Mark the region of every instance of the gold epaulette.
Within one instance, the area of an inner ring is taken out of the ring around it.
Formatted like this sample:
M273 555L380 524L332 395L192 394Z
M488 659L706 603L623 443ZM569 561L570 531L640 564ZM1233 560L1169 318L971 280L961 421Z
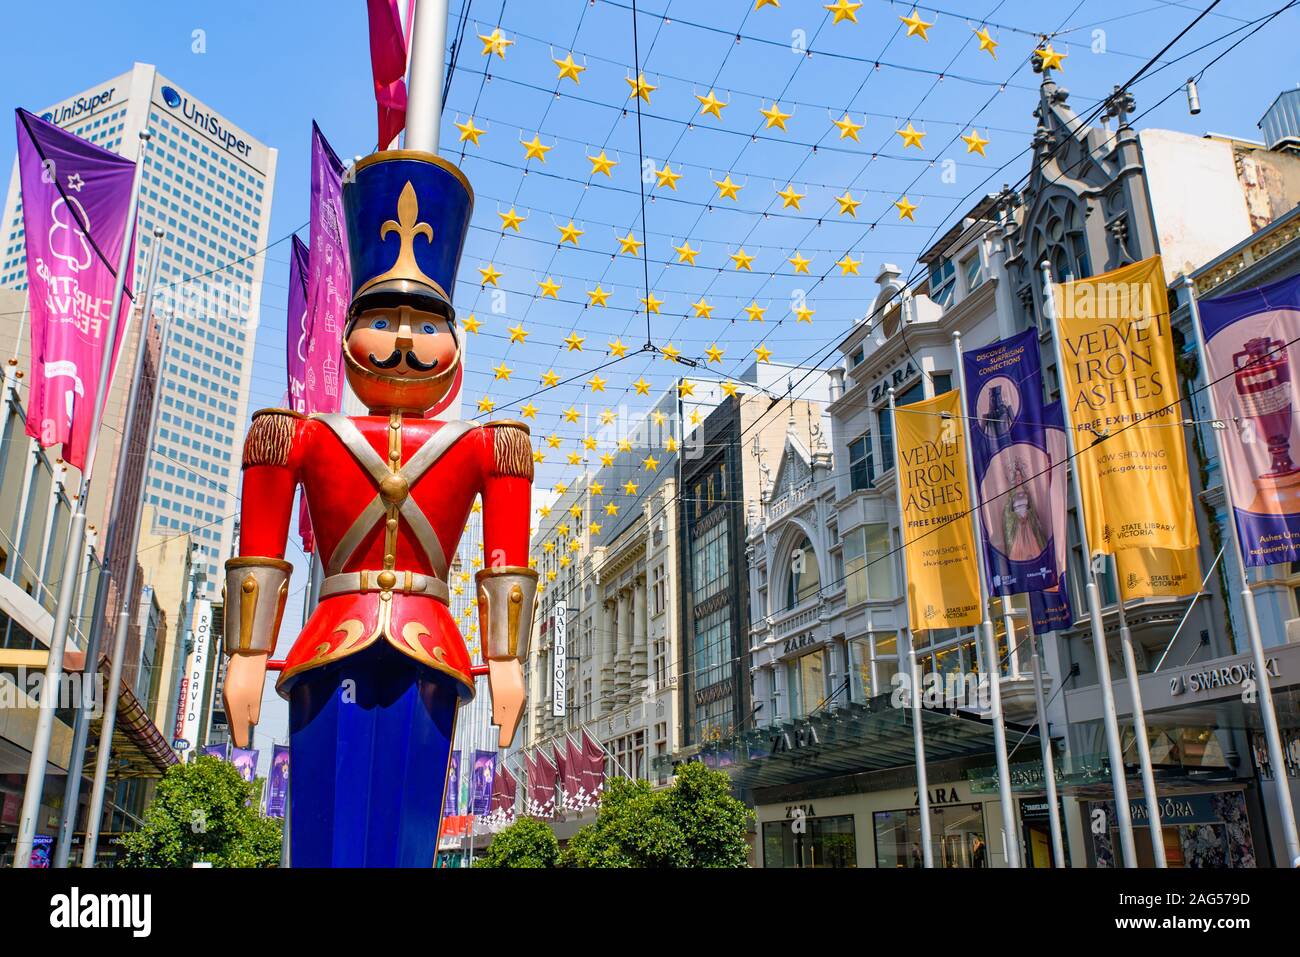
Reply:
M529 429L525 423L513 420L497 420L486 423L484 427L493 429L494 461L494 474L498 475L524 478L531 482L534 476L534 462Z
M301 414L289 409L279 408L268 408L253 413L252 423L245 441L241 466L272 465L282 466L287 464L294 434L295 421L305 418Z

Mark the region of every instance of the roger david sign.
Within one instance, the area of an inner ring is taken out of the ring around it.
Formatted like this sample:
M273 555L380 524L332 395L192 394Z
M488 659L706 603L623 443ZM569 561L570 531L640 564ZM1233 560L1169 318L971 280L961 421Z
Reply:
M552 661L553 665L553 676L552 715L558 717L565 716L567 669L567 601L557 601L554 610L554 632Z
M195 605L192 634L194 642L193 649L189 657L179 699L177 721L173 746L178 751L193 749L200 731L200 721L206 697L206 682L211 640L212 611L210 601L198 600Z

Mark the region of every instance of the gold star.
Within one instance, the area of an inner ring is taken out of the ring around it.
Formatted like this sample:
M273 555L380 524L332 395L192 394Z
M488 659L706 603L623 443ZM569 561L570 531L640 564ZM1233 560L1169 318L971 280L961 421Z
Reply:
M576 246L579 246L578 239L585 231L576 227L571 219L566 226L557 226L561 234L559 243L569 242Z
M498 366L493 369L495 380L500 380L509 381L512 370L502 361Z
M732 259L737 271L743 270L752 271L751 264L754 258L753 256L746 253L742 246L736 254L730 254L728 258Z
M784 113L780 110L779 103L774 101L770 109L764 109L760 108L760 112L766 119L766 124L765 128L771 128L776 127L786 132L785 120L789 119L794 114L790 113Z
M769 5L779 8L780 5L779 0L756 0L754 9L757 10Z
M1041 69L1045 71L1049 69L1063 70L1063 65L1062 60L1069 55L1055 51L1050 43L1043 47L1034 51L1034 55L1039 58Z
M520 323L515 326L510 327L508 331L511 343L526 344L526 339L529 334Z
M610 516L618 516L619 507L615 502L611 501L604 505L605 513Z
M758 362L769 362L772 352L764 345L760 344L754 351Z
M571 561L570 557L564 554L559 560L558 564L563 568L567 568Z
M639 487L637 483L629 479L623 486L625 494L630 496L636 494Z
M505 59L505 50L509 45L513 45L515 41L506 39L501 33L500 29L496 28L488 35L481 34L477 36L484 44L481 56L489 56L495 52L500 58Z
M678 261L694 265L696 257L701 250L691 248L688 240L684 240L682 245L672 247L679 257Z
M766 307L759 307L755 301L752 301L750 305L743 310L749 315L749 321L753 322L756 321L762 322L766 311Z
M797 318L797 322L806 322L810 324L815 311L806 305L806 302L801 301L793 310Z
M460 133L459 142L471 141L475 146L479 145L479 138L486 130L475 127L472 116L463 123L454 124Z
M570 423L577 424L579 421L580 414L576 408L576 406L570 406L570 408L564 410L562 414L565 421Z
M670 436L665 440L664 445L665 450L669 452L677 452L678 444L676 439Z
M567 456L567 462L571 465L579 465L582 461L582 457L576 452L570 452Z
M907 25L907 37L917 36L928 42L928 37L927 30L935 24L929 22L925 22L920 16L916 8L914 8L910 17L898 17L902 22Z
M711 313L714 307L703 298L692 304L692 306L695 311L695 318L711 319Z
M498 286L498 281L502 274L494 269L494 265L490 263L487 266L478 268L481 275L481 285L485 286L487 285Z
M631 88L629 98L639 97L648 104L650 103L650 98L649 94L654 91L657 87L648 83L645 79L643 74L639 74L635 80L629 78L625 78L625 82L627 82Z
M611 169L619 163L609 159L604 149L598 155L594 156L588 155L587 157L592 165L591 175L602 173L608 177L611 177Z
M714 342L706 350L707 362L720 363L724 354L724 350L720 349Z
M492 412L495 406L495 402L485 394L479 401L478 399L477 407L480 414L487 414Z
M651 417L654 423L661 426L666 422L666 415L660 410L655 410Z
M629 438L621 438L616 445L619 452L631 452L631 443Z
M674 347L671 342L660 349L661 353L664 357L665 361L676 362L681 352Z
M663 168L658 170L653 170L657 180L656 187L666 186L676 192L676 182L683 175L672 170L670 164L666 162Z
M713 90L711 89L707 97L696 94L694 95L701 105L700 114L713 114L716 118L721 119L721 110L729 104L717 99Z
M796 250L795 255L786 260L792 264L795 273L809 274L808 267L812 260L802 256L800 252Z
M856 209L861 201L855 200L847 189L844 195L835 197L840 207L839 211L840 215L848 215L856 218Z
M603 290L602 286L598 283L597 287L592 290L586 290L586 294L589 298L591 306L599 306L608 308L606 304L611 292Z
M572 79L576 84L580 84L579 74L585 70L585 66L576 64L573 59L572 53L569 53L564 60L553 58L553 63L560 69L556 80L561 80L565 78Z
M834 14L833 25L845 20L856 23L856 11L862 6L862 2L852 3L847 0L836 0L836 4L824 5L824 9Z
M981 138L976 129L972 128L970 135L960 137L967 145L967 149L968 153L978 153L982 156L986 156L984 147L991 141L987 139Z
M614 465L614 454L606 452L599 456L603 467L608 467Z
M987 26L984 26L979 29L974 31L979 39L979 49L989 53L996 61L996 47L1000 44L991 38Z
M621 342L621 338L617 338L609 342L610 354L616 358L621 358L625 356L627 351L627 346Z
M723 181L714 181L719 191L719 198L726 198L738 201L737 193L743 186L732 181L728 172Z
M588 436L583 439L583 446L588 451L596 449L597 441L594 436ZM593 482L590 487L590 494L595 495L601 494L603 487L599 482Z
M642 376L633 384L636 392L639 395L649 395L650 385Z
M556 495L563 495L567 490L567 484L562 482L560 483L556 483L554 487L554 491Z
M525 148L526 152L525 160L536 158L545 163L545 153L554 147L542 144L540 140L539 135L535 133L534 138L530 142L520 141Z
M663 301L656 298L653 292L650 292L647 297L640 297L639 301L646 310L648 315L653 314L658 314Z
M557 449L561 447L562 441L558 434L554 433L547 437L548 447Z
M478 320L474 314L471 314L466 318L460 321L462 326L469 334L477 335L482 322Z
M600 420L602 425L612 424L615 421L616 415L611 409L607 408L601 411Z
M591 378L587 380L587 384L591 389L593 393L600 392L604 392L607 380L603 379L597 374L593 374Z
M497 215L501 218L502 222L501 228L503 233L507 229L513 229L519 233L519 226L525 219L525 217L519 216L513 206L508 212L502 213L498 211Z
M629 232L625 237L615 237L620 245L620 252L634 256L639 256L639 249L644 243L636 239L630 229Z
M520 412L523 417L529 419L535 419L538 410L536 406L530 402L521 407Z
M589 534L594 535L599 534L601 529L601 525L593 521L589 526Z
M727 397L736 397L738 388L738 385L733 382L728 381L720 383L720 387L723 393Z
M783 202L782 209L792 207L797 210L800 209L799 201L807 194L801 194L796 191L791 183L784 191L777 191L777 195L782 197Z
M864 128L863 124L855 123L846 111L843 118L839 120L832 120L833 124L840 130L840 139L851 139L855 141L860 142L858 131Z
M568 351L582 351L582 345L585 341L585 337L579 337L575 330L564 341L568 348Z
M553 281L552 277L548 275L547 280L537 283L541 291L542 297L546 297L558 299L557 293L561 287L561 285Z
M642 464L648 471L656 471L659 463L657 459L652 455L647 455L643 460Z
M914 221L914 211L918 208L916 204L911 203L905 194L900 200L893 203L899 209L899 220L906 219Z
M922 141L927 134L923 132L915 130L910 120L905 128L897 130L897 134L903 139L904 148L913 147L920 149L924 149Z
M557 386L560 380L558 375L552 369L543 374L539 380L544 387L549 388Z
M698 409L693 409L687 420L693 425L697 425L702 421L702 417Z
M683 379L678 384L679 397L684 397L694 395L695 389L694 383L690 382L689 380Z
M853 259L850 254L846 254L841 260L836 263L842 270L842 275L859 275L859 269L861 261Z

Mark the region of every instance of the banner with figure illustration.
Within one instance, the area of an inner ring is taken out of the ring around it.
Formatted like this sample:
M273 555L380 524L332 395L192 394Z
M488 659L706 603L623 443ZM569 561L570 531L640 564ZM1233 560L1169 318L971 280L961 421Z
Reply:
M1073 622L1067 576L1069 476L1068 444L1064 425L1061 403L1057 401L1044 405L1042 415L1045 442L1051 464L1050 485L1050 517L1053 542L1052 561L1058 582L1054 587L1029 593L1031 618L1034 633L1039 635L1070 627Z
M1057 328L1064 365L1062 383L1067 427L1073 430L1077 458L1075 465L1092 551L1109 553L1132 548L1187 549L1199 544L1188 471L1179 386L1163 270L1159 256L1090 278L1055 286Z
M1300 417L1296 413L1300 375L1300 276L1293 276L1278 282L1198 302L1205 343L1207 378L1214 390L1217 415L1227 426L1223 433L1224 461L1217 464L1226 472L1244 563L1252 567L1300 561L1300 467L1296 460L1300 442Z
M276 744L273 748L267 791L267 799L266 816L271 817L284 818L288 797L290 751L289 746Z
M955 390L928 400L898 407L895 412L897 443L897 474L900 487L910 626L914 631L977 625L982 617L974 540L960 396Z
M1056 585L1057 574L1052 549L1050 462L1044 428L1041 367L1037 330L1032 329L963 354L966 389L966 410L982 526L990 592L1001 595L1038 591Z

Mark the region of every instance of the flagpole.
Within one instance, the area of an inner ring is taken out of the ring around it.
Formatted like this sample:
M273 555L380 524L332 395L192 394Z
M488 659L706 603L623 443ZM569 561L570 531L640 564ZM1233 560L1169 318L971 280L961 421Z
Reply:
M39 711L26 782L13 867L24 868L29 866L46 776L56 703L80 566L87 519L86 507L97 451L103 411L115 366L113 362L118 336L122 300L132 253L135 224L145 160L151 133L146 129L139 133L140 142L126 217L110 315L106 327L86 452L75 509L70 521L44 679L40 690ZM129 329L129 310L125 323Z
M1041 756L1043 765L1046 795L1049 807L1049 826L1052 844L1054 866L1059 869L1065 868L1064 845L1058 803L1058 797L1053 753L1047 716L1038 637L1033 630L1033 623L1031 619L1027 623L1032 659L1032 671L1037 722L1039 731Z
M148 333L161 254L162 228L154 228L141 323L114 482L115 500L106 538L105 559L115 554L126 518L125 503L119 492L125 487L130 468L128 445L135 431L136 408L143 376L145 354L148 350ZM55 868L67 867L71 852L71 841L77 817L92 703L83 698L82 707L75 712L69 764L54 860ZM83 687L92 686L98 679L98 662L111 570L106 562L97 590L96 600L87 632L86 653L82 676ZM124 609L129 603L129 596L133 593L138 542L138 514L136 515L137 531L126 550L129 560L128 579L122 591ZM147 478L147 461L153 438L152 410L150 427L146 435L145 463L141 478L139 508L143 507L144 491ZM155 400L162 386L160 350L154 393Z
M448 9L448 0L418 0L415 5L409 54L409 77L404 148L432 153L438 152L445 64Z
M1040 265L1041 273L1044 317L1051 328L1061 394L1061 406L1070 467L1066 474L1067 482L1071 487L1076 513L1077 530L1084 557L1085 586L1102 707L1116 817L1124 866L1129 869L1137 866L1131 817L1118 724L1103 624L1100 598L1088 539L1087 526L1077 474L1076 449L1071 413L1065 393L1066 369L1057 320L1053 286L1049 263L1045 261Z
M83 867L94 867L112 743L131 617L139 611L131 607L131 597L135 592L139 570L136 558L147 489L149 463L157 430L160 411L163 376L172 327L160 316L160 346L142 456L140 486L130 510L118 519L126 524L128 567L123 587L110 662L110 671L88 812L86 838L83 850ZM134 431L134 398L128 410L119 463L120 481L115 487L120 491L124 487L128 466L127 446ZM149 330L154 306L154 281L151 277L141 320L141 343L143 347ZM154 254L160 250L164 231L158 227L154 232ZM155 277L161 256L155 255L151 274ZM140 376L131 388L133 396L138 389Z
M1275 706L1261 637L1253 588L1247 571L1237 525L1226 450L1221 429L1227 426L1219 418L1214 387L1210 380L1207 352L1195 287L1190 276L1184 276L1184 285L1187 291L1191 323L1195 331L1199 365L1206 378L1206 394L1214 433L1228 516L1226 522L1236 551L1241 589L1240 594L1245 614L1254 670L1257 695L1272 774L1275 795L1283 825L1283 833L1291 868L1300 867L1300 841L1275 710Z
M984 538L972 448L964 421L960 420L954 424L962 429L968 482L972 505L970 512L974 537L975 559L978 575L982 617L981 627L984 637L990 694L990 719L993 724L996 766L1003 831L1004 854L1009 868L1020 868L1020 839L1015 817L1014 800L1010 779L1005 725L1000 694L1001 668L989 607L991 600L984 560ZM960 330L952 332L960 408L964 408L966 393L963 356ZM1006 634L1009 657L1015 653L1010 630Z
M921 836L923 868L933 868L933 855L931 843L930 803L928 793L928 774L923 736L920 682L921 676L915 652L911 622L906 556L904 551L903 572L904 615L910 678L909 701L913 730L913 739ZM906 548L906 531L903 506L901 473L896 446L894 469L901 544ZM896 395L892 386L887 389L891 424L897 437Z

